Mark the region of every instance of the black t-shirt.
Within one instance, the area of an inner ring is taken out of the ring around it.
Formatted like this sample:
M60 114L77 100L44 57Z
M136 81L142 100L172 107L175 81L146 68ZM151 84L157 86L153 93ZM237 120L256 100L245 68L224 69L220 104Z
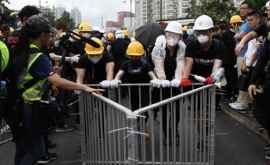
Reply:
M115 72L117 72L124 61L127 60L126 53L127 48L129 44L129 42L124 39L116 39L111 45L111 53L115 60Z
M147 58L142 58L142 59L137 61L131 60L130 59L124 62L120 68L122 70L125 72L123 77L122 80L123 82L128 83L148 83L150 80L150 78L148 74L151 71L153 71L153 68L151 64L145 59Z
M221 35L219 35L217 36L220 41L222 41L222 44L224 44L224 51L222 61L223 59L223 64L231 65L235 65L236 61L236 57L234 49L235 49L236 43L235 39L234 38L235 33L228 29L229 30L225 30L225 32Z
M186 57L194 58L193 59L193 64L192 71L191 73L207 77L211 75L214 62L215 59L219 59L222 60L223 55L224 51L224 47L222 43L219 40L213 39L210 48L207 50L203 50L203 49L200 44L197 40L191 42L187 45L186 52Z
M113 57L108 53L104 53L103 57L95 64L90 60L89 60L87 55L83 55L81 56L79 61L76 65L77 68L85 68L86 70L86 74L85 78L88 84L89 83L98 83L104 80L106 80L106 64L114 61Z
M176 62L178 47L179 49L178 44L176 48L175 47L175 52L171 56L168 48L166 48L166 56L164 62L164 69L166 77L167 80L171 80L174 79L176 67L177 67L177 60Z

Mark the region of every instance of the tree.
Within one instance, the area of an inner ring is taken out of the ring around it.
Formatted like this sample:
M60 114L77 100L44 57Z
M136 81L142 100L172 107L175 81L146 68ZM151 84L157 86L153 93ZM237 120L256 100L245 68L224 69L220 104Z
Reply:
M268 0L245 0L248 2L256 9L262 11L263 8Z
M73 30L75 28L75 24L74 20L70 17L70 13L65 11L60 18L56 20L56 24L65 24L68 29L69 30Z
M233 4L231 0L202 0L199 2L196 0L192 0L191 3L191 7L188 11L189 14L188 15L189 18L195 18L199 16L204 14L210 16L215 21L225 20L229 20L231 16L237 13L237 11Z

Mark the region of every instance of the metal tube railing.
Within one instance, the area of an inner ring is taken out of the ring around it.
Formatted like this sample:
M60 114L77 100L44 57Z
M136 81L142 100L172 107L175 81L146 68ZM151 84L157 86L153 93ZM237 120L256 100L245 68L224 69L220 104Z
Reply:
M170 102L172 102L180 99L181 98L186 97L201 91L205 89L207 89L211 87L214 87L214 85L207 85L202 87L201 87L185 93L175 96L171 98L169 98L165 100L163 100L157 103L155 103L146 107L139 109L134 111L134 113L139 114L146 112L147 110L151 110L157 108L166 104Z

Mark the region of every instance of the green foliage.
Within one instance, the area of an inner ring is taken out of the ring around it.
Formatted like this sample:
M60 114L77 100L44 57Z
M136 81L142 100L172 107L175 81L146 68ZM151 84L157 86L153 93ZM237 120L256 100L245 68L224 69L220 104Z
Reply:
M56 24L65 24L66 26L69 30L73 30L75 28L75 24L74 20L70 17L70 13L65 11L62 15L61 18L60 18L56 20Z
M204 14L210 16L215 21L225 20L229 20L231 16L237 13L237 10L231 0L201 0L198 4L196 0L192 0L191 3L192 6L191 7L188 12L189 13L188 16L190 18L195 18L199 16Z
M254 7L258 10L262 10L268 0L245 0L248 2Z

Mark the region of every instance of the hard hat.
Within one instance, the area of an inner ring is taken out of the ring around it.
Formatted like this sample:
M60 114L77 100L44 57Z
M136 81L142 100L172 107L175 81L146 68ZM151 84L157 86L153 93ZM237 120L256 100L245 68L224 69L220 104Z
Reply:
M183 32L187 32L188 31L188 27L187 26L183 26L182 30Z
M243 22L242 21L242 19L239 15L235 15L231 17L230 20L230 24L239 23Z
M94 38L90 38L99 45L99 48L96 48L91 45L87 43L85 45L85 51L87 55L92 56L98 55L102 55L104 51L104 46L102 40L101 40L97 38L93 37Z
M114 34L111 32L110 31L107 35L107 39L110 41L113 41L114 39Z
M130 43L127 49L126 54L129 56L143 56L145 53L144 47L143 46L140 42L136 41L134 41Z
M198 17L195 21L194 25L193 30L208 30L214 27L214 24L212 18L206 15L202 15Z
M125 37L129 37L129 33L128 30L123 30L123 33Z
M182 28L182 27L181 23L175 21L171 21L173 22L170 22L167 26L165 30L165 32L170 32L178 34L182 34L183 33Z
M267 3L266 1L265 7L266 9L270 9L270 1L268 1Z
M91 32L92 30L92 28L90 24L86 22L81 22L78 28L79 32Z
M115 32L115 36L117 39L122 38L123 39L124 38L124 34L122 30L118 30Z

